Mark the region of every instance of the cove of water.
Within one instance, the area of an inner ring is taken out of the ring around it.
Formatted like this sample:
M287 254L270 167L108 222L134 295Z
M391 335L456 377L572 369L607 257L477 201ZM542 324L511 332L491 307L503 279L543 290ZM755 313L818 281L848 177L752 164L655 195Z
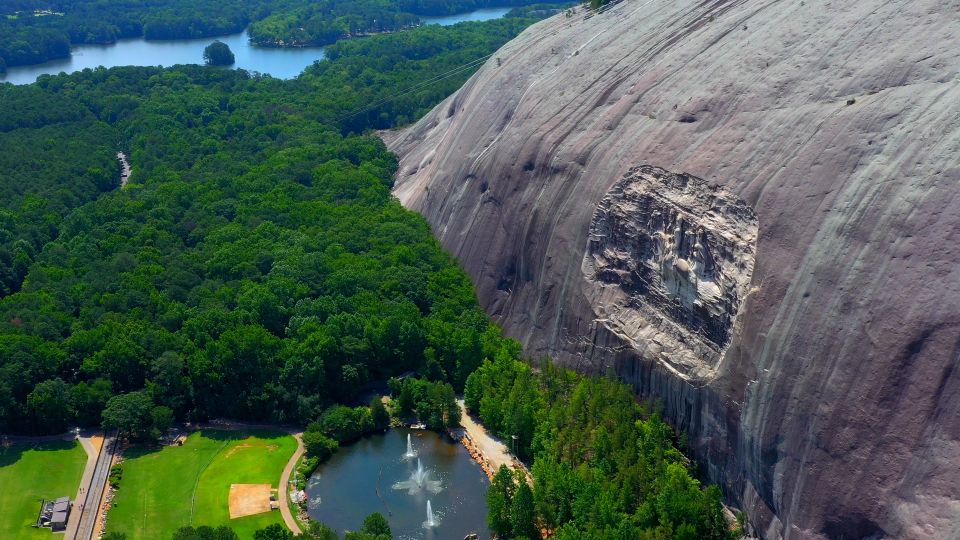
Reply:
M446 26L469 21L482 21L501 18L513 8L505 7L507 8L485 8L466 13L444 16L419 16L424 24L434 24Z
M226 43L235 54L236 62L233 67L267 74L280 79L289 79L297 76L308 66L325 57L323 47L293 48L272 48L256 47L250 44L248 33L244 32L225 36L182 40L148 41L142 38L125 39L110 45L73 45L71 58L59 59L36 65L12 67L4 74L0 74L0 83L27 84L35 82L38 76L46 74L70 73L88 68L126 66L170 66L178 64L203 64L203 49L216 39ZM441 17L421 17L425 24L450 25L465 21L481 21L502 17L510 8L494 8Z
M470 533L478 533L483 540L491 538L486 527L486 492L489 482L479 466L475 463L461 444L453 442L432 432L393 429L384 434L372 436L341 448L331 459L317 470L307 485L310 516L341 532L359 529L365 516L378 511L386 517L396 540L458 540ZM406 457L408 433L418 456L415 460Z
M125 39L111 45L87 45L73 46L71 58L53 60L42 64L8 68L6 75L0 75L0 82L10 82L16 84L26 84L34 82L39 75L64 72L69 73L99 66L110 67L131 65L140 66L170 66L178 64L203 64L203 49L217 38L227 44L234 53L236 60L234 67L269 74L277 78L288 79L298 75L313 62L324 58L324 48L271 48L255 47L250 44L248 35L245 31L238 34L209 38L181 40L148 41L142 38Z

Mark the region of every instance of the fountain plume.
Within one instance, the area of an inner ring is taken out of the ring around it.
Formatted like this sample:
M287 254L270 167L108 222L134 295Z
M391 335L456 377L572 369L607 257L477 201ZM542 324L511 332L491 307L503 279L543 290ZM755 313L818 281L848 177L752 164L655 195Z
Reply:
M423 525L425 529L426 528L432 528L436 526L436 522L435 517L432 510L431 502L429 499L427 502L427 508L426 510L427 514L427 518Z
M418 457L416 470L412 472L410 478L404 481L398 482L393 485L393 489L398 490L407 490L409 494L413 495L422 490L426 490L436 494L442 490L440 480L430 480L430 471L424 468L420 459Z
M408 432L407 437L407 445L406 452L403 457L406 459L411 459L417 456L417 452L413 448L411 438L411 436Z

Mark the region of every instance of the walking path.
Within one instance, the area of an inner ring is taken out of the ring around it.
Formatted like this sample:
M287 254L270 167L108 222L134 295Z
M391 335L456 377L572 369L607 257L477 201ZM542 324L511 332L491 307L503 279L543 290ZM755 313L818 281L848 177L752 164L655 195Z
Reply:
M76 537L83 508L84 495L89 488L96 466L103 439L101 435L94 435L89 432L85 432L78 435L77 439L87 455L87 460L78 489L77 493L73 500L74 507L70 514L64 538L72 540Z
M290 481L292 472L295 468L298 461L305 451L302 439L302 433L294 433L293 435L297 442L297 448L286 465L282 473L279 485L278 496L280 511L284 521L289 529L296 535L302 534L302 530L290 510L289 503Z
M116 449L115 438L106 436L103 441L103 445L99 454L89 483L85 489L84 496L82 500L76 533L74 537L77 540L89 540L93 538L102 502L105 494L111 466Z
M488 476L492 477L502 464L514 470L521 470L527 478L528 482L532 481L532 477L524 464L514 457L504 443L487 432L485 428L474 420L466 411L464 402L461 398L458 402L461 412L461 424L465 431L466 437L470 441L464 441L464 443L484 469Z

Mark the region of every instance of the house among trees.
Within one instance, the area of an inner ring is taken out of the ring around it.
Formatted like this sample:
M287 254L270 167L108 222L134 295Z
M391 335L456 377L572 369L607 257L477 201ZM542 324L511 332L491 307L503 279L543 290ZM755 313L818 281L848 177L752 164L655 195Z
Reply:
M39 527L49 527L55 532L65 530L71 509L71 505L69 497L64 496L57 499L49 501L45 500L41 502L41 509L36 526Z

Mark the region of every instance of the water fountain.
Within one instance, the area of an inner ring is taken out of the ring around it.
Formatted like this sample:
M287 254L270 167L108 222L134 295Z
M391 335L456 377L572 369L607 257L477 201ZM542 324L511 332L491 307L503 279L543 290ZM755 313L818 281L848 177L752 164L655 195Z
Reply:
M487 509L484 486L489 484L485 474L461 444L449 440L446 435L428 431L419 433L399 428L342 447L333 458L319 467L308 484L308 511L311 517L337 530L342 537L345 530L355 530L370 513L379 512L388 518L395 538L426 540L459 540L482 530L481 538L489 538L486 527ZM406 458L408 432L415 457ZM430 509L425 508L429 499Z
M417 452L413 448L411 438L411 436L408 432L407 437L407 445L406 452L403 457L406 459L411 459L417 456Z
M417 464L417 469L413 476L413 478L416 482L419 487L423 487L423 482L426 478L427 474L424 470L421 461L418 457Z
M426 490L435 493L439 493L442 489L440 480L431 480L429 471L424 468L420 459L418 457L416 470L412 472L408 480L398 482L393 485L393 489L398 490L407 490L409 494L413 495L422 490Z
M427 518L423 525L425 529L426 528L432 528L436 526L436 521L432 509L430 499L427 502Z

